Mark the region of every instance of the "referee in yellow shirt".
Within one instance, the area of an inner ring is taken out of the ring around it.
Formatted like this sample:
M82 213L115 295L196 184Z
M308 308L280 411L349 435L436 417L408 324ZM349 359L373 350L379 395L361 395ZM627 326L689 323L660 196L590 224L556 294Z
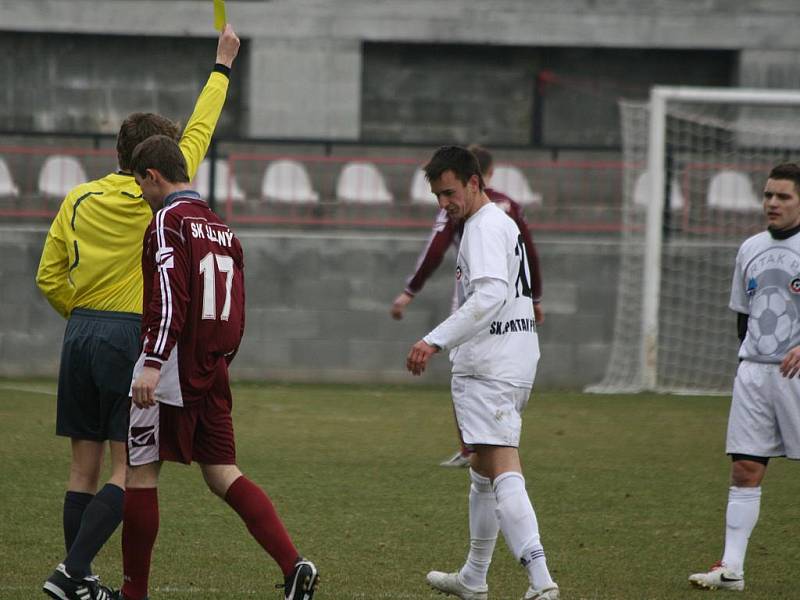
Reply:
M71 438L72 460L63 510L63 521L66 557L44 584L44 592L56 599L106 600L112 595L91 573L91 562L120 523L123 512L129 408L129 392L133 367L139 353L143 289L141 265L142 236L153 215L130 171L131 156L136 145L152 135L163 134L178 140L192 179L207 151L226 97L231 67L241 43L230 25L226 25L219 37L215 65L180 139L178 126L164 117L151 113L134 113L123 121L117 140L119 171L76 187L66 196L48 232L37 274L37 285L55 310L68 319L62 350L58 386L56 434ZM111 450L112 474L107 483L97 492L106 439Z

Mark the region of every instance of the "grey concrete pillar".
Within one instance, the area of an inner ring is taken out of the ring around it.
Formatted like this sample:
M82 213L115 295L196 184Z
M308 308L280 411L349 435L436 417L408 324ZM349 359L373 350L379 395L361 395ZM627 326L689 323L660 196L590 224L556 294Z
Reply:
M745 123L745 135L747 143L768 147L785 148L784 154L778 151L772 162L777 162L794 155L794 150L800 142L800 132L796 127L798 107L767 106L769 107L744 107L738 115ZM742 50L740 54L739 69L739 83L742 87L755 88L788 89L800 89L800 50Z
M248 79L247 102L249 116L244 135L256 137L295 138L359 139L360 131L361 76L362 54L360 40L322 39L310 38L300 39L250 38L250 71Z

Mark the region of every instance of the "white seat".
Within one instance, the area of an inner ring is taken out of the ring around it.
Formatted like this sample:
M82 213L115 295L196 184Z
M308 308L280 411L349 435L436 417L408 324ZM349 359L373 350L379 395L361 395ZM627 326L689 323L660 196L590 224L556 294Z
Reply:
M742 172L730 170L725 170L719 172L712 177L709 184L707 196L708 207L740 212L757 212L762 210L762 206L753 190L752 183L748 175Z
M18 197L19 191L13 180L10 170L5 160L0 156L0 197Z
M511 165L499 165L494 168L494 173L491 178L490 187L505 194L517 202L523 205L528 205L533 204L538 205L542 205L542 195L532 190L523 172L518 167Z
M366 162L350 162L344 166L337 181L336 194L338 199L345 202L356 202L382 204L391 202L393 197L386 185L382 174L374 164Z
M45 161L39 173L38 182L38 188L41 193L48 196L64 197L68 193L76 186L87 181L87 176L80 162L76 157L65 155L50 155Z
M306 169L302 163L289 159L282 159L271 162L265 170L261 187L261 195L263 199L282 202L305 203L315 203L319 201L319 194L313 189L310 178Z
M230 171L229 161L222 159L215 160L215 198L218 202L227 200L229 196L233 202L241 202L246 199L246 195L239 185L237 181ZM204 159L200 164L192 183L196 191L205 199L209 197L210 165L210 159Z
M438 202L436 196L431 192L430 185L425 176L425 172L421 169L417 169L412 179L409 195L412 204L416 204L433 205L438 206Z
M633 197L635 206L645 207L649 205L650 193L650 179L649 172L645 171L637 177L634 187ZM672 177L670 188L670 201L669 206L671 210L675 211L684 209L685 201L680 186L676 177Z

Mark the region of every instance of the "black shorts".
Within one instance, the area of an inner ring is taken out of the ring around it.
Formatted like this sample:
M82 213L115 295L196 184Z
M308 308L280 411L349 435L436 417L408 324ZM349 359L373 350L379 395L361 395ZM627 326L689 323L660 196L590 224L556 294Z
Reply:
M133 367L140 352L140 315L129 313L75 309L68 321L63 342L58 386L56 430L57 435L78 439L98 441L126 441L129 415L129 394Z

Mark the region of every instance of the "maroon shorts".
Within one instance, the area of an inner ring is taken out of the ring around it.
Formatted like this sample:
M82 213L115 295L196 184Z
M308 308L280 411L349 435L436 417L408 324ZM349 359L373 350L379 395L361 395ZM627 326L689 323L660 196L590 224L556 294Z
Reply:
M161 461L168 461L189 464L194 461L204 464L219 465L236 464L235 443L231 412L232 399L227 377L218 376L214 385L202 398L182 407L158 402L153 408L141 409L132 404L128 442L128 463L135 466Z

